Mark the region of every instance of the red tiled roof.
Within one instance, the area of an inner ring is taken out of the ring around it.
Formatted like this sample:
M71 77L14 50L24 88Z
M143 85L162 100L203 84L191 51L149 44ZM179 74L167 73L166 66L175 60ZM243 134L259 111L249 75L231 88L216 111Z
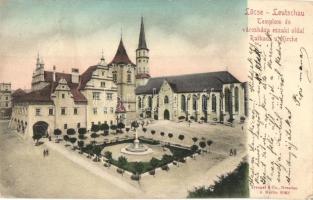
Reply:
M28 92L30 93L26 93L23 91L19 91L18 94L17 98L14 99L14 102L42 102L53 103L52 98L51 100L51 95L55 90L57 86L60 79L64 78L67 82L67 84L69 87L75 103L86 103L87 101L86 97L79 91L79 84L77 83L72 83L71 78L71 74L62 73L56 72L56 82L53 82L53 72L49 71L45 71L44 74L45 81L49 83L48 84L47 86L39 90Z
M125 113L126 111L126 110L122 102L122 100L121 102L119 97L118 100L116 110L115 112L118 113Z
M141 73L143 74L138 74L136 75L136 79L150 78L151 76L150 75L146 73Z
M121 39L116 53L113 59L109 64L109 65L114 63L115 64L128 64L135 65L129 58L126 51L125 47L124 47L122 39Z
M79 84L78 88L79 90L84 89L87 83L91 78L93 73L97 68L97 65L93 66L91 66L82 74L80 78L81 78L80 84Z

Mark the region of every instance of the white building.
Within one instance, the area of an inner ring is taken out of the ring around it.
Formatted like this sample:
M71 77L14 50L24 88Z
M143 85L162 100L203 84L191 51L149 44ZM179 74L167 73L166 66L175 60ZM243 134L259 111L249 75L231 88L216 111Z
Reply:
M0 119L9 119L11 114L12 107L11 96L12 91L11 90L11 83L0 83Z

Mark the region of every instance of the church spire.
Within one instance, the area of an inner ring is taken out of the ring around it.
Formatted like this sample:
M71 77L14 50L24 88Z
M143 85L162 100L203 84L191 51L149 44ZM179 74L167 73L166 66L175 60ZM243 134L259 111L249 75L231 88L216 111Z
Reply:
M130 60L128 56L125 48L123 42L122 37L121 37L119 45L116 53L113 59L110 64L114 64L112 63L119 64L129 64L134 65L131 60Z
M143 17L141 17L141 21L140 34L139 38L138 49L148 49L146 44L145 33L144 28Z

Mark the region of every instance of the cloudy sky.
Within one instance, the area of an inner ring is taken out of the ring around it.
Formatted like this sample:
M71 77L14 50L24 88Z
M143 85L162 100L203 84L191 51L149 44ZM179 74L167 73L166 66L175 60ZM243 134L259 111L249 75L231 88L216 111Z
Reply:
M192 1L188 0L108 0L104 1L66 0L49 0L45 1L37 0L0 0L0 82L12 82L12 88L30 88L31 76L35 66L37 51L41 55L45 63L46 70L51 70L54 64L58 71L69 72L72 67L78 67L81 73L91 65L98 63L102 50L106 61L110 62L116 51L122 32L124 44L131 59L135 63L135 50L138 44L140 17L144 16L147 44L150 51L150 68L152 76L158 76L224 70L228 69L237 77L243 81L246 75L244 48L246 36L240 30L247 22L247 18L243 15L246 4L246 0L196 0Z

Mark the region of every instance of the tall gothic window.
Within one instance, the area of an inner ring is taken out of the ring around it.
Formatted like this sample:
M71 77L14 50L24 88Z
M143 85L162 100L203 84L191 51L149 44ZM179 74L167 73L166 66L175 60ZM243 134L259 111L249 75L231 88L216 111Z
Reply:
M130 83L131 83L131 72L129 70L127 73L127 82Z
M141 101L141 97L138 97L138 107L140 110L142 106Z
M150 95L148 98L148 107L151 108L152 108L152 97Z
M238 87L235 87L235 112L238 112L239 108L239 91Z
M113 74L113 82L115 82L116 84L117 80L117 75L115 70L112 74Z
M169 103L169 99L168 96L165 96L164 99L164 104L168 104Z
M212 96L212 112L216 112L216 96L214 93Z
M207 110L207 97L204 95L202 95L202 111L206 112Z
M185 95L181 95L181 107L182 111L186 111L186 99Z
M229 88L225 88L224 93L225 93L224 96L225 112L229 112L230 108L230 101L231 99L230 92Z
M192 98L193 104L193 110L197 110L197 96L195 95L193 95L193 100Z

